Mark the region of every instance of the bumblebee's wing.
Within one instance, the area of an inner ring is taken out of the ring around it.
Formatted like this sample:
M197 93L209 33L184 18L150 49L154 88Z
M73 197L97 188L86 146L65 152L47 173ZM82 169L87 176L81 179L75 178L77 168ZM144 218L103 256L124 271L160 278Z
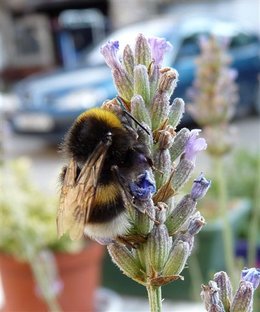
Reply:
M72 159L71 159L68 166L65 168L65 172L63 180L62 188L61 189L59 205L57 213L57 220L56 218L57 225L58 237L61 237L67 230L68 226L66 220L66 216L68 213L66 205L67 203L65 205L66 198L70 191L74 186L76 178L76 174L77 166L76 162Z
M76 172L77 166L75 161L71 160L66 172L61 192L60 203L58 211L57 221L58 237L62 236L65 232L69 231L71 239L79 239L83 235L85 223L88 221L93 205L93 200L95 196L97 182L109 144L100 143L89 158L82 169L77 179L76 178Z

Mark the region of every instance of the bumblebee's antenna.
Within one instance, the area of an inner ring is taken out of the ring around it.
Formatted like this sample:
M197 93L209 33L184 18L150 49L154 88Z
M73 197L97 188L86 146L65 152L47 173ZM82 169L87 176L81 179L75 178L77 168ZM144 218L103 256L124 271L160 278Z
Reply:
M130 113L125 109L125 107L122 102L121 98L117 96L116 99L118 102L124 113L129 117L139 126L149 135L150 135L150 133L136 118Z

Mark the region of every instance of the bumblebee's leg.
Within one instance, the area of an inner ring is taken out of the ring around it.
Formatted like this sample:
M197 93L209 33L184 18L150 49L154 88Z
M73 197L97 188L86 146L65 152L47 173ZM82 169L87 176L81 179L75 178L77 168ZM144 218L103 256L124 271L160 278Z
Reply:
M120 185L122 190L124 193L125 197L129 203L129 204L134 205L133 201L134 199L132 195L126 190L127 184L126 185L125 180L120 173L118 167L113 165L111 169Z

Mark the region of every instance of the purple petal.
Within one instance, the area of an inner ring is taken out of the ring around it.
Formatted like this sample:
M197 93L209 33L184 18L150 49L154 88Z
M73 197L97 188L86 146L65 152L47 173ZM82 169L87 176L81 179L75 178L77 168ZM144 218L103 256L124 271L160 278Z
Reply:
M229 69L228 72L229 79L232 81L235 81L238 76L238 74L237 70L233 69Z
M190 133L190 136L186 144L185 149L185 159L189 160L194 163L195 162L197 153L207 148L207 144L205 139L203 138L198 138L198 136L201 130L197 129L193 129Z
M119 46L119 42L117 41L109 41L104 45L100 48L100 51L102 55L103 55L108 66L112 69L116 69L121 68L121 64L117 52L118 54Z
M155 64L160 66L163 60L164 54L170 50L172 49L172 45L167 41L164 38L152 37L148 39L149 46L150 44L152 59L154 60Z
M156 190L155 183L154 179L153 179L150 174L146 169L145 173L140 175L136 181L130 183L130 189L133 196L140 200L148 200Z
M191 195L192 199L196 200L196 201L204 197L208 190L211 184L211 181L207 180L203 175L202 172L199 177L195 180L194 181L191 192Z
M259 285L260 283L260 269L258 268L244 268L241 273L241 279L248 282L252 283L252 284L255 290Z

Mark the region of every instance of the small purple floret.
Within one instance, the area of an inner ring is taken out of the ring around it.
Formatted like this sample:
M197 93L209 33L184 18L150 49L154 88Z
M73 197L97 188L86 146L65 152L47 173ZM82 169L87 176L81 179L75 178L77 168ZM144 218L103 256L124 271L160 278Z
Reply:
M119 45L119 41L109 41L104 45L100 48L100 51L103 56L108 66L112 69L116 69L121 68L121 64L118 55Z
M198 138L198 136L201 130L197 129L193 129L190 134L190 136L186 144L185 149L185 159L189 160L194 163L195 163L197 153L207 148L207 144L205 139L203 138Z
M260 269L258 268L244 268L241 273L241 279L248 282L252 283L252 284L255 290L259 285L260 283Z
M155 182L151 177L148 171L145 171L145 173L140 175L136 181L130 183L130 189L132 194L136 199L144 201L144 200L148 200L155 192L156 191Z
M172 49L172 45L167 41L164 38L152 37L148 39L148 42L150 46L152 59L154 60L155 64L160 66L162 64L163 58L165 53Z
M211 181L206 179L203 175L203 173L202 172L198 178L194 180L191 192L191 195L192 199L197 201L198 200L204 197L208 190L211 185Z
M203 217L199 217L201 218L195 218L191 220L189 225L188 228L188 233L193 236L199 233L202 228L205 224L205 221Z

